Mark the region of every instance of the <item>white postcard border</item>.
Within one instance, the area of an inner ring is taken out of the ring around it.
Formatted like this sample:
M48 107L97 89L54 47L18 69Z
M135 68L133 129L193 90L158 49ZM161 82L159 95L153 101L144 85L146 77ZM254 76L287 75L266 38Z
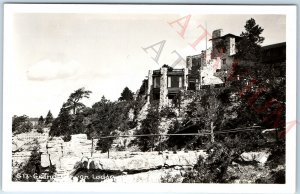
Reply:
M286 15L286 37L287 41L286 82L286 122L296 120L296 6L252 6L210 5L114 5L76 4L4 4L4 52L3 56L4 60L3 67L3 142L3 168L2 181L3 190L8 191L45 191L49 192L60 191L92 192L96 191L125 192L179 192L224 193L293 193L295 189L296 151L296 128L289 131L286 136L286 184L191 184L183 183L179 184L173 183L156 184L152 183L146 184L130 184L78 183L43 183L37 182L31 183L11 182L12 140L12 134L11 130L13 113L10 111L9 106L12 102L10 96L14 88L10 88L10 83L14 81L12 76L14 71L9 64L13 64L12 39L11 35L12 33L13 15L16 13L154 13L205 14L282 14Z

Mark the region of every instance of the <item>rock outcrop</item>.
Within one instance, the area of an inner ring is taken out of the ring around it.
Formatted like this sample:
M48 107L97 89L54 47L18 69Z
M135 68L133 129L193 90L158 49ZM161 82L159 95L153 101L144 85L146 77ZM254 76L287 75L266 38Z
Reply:
M110 151L109 159L107 153L96 152L96 147L97 139L92 140L88 140L85 134L72 135L70 142L64 142L62 138L58 137L53 137L49 138L47 134L41 134L33 132L26 134L20 134L13 137L13 173L30 158L32 151L38 148L41 155L41 166L44 168L55 166L56 170L54 177L51 181L56 182L71 182L78 181L82 182L86 181L82 176L98 174L100 176L108 174L108 178L91 180L96 181L123 183L138 183L182 182L186 172L193 169L200 156L207 159L207 154L203 151L179 151L176 153L165 151L161 153L157 152ZM269 177L273 176L270 170L265 165L270 155L270 150L263 150L259 152L245 152L241 154L240 159L241 164L231 164L228 169L228 174L234 177L241 177L235 182L244 183L253 183L259 179L264 182L263 177ZM283 169L279 169L276 175L284 172L284 166Z
M279 136L277 129L273 129L275 128L271 129L266 129L262 131L263 138L264 137L267 141L268 142L274 142L278 141L278 137L279 139L278 134Z
M241 154L241 158L243 161L250 162L254 161L255 162L259 163L260 165L264 165L268 159L268 157L269 157L271 153L268 151L263 151L259 152L245 152Z
M182 151L176 154L170 153L166 153L160 154L157 152L140 152L133 156L129 156L128 158L117 158L117 159L98 157L92 157L94 158L84 157L78 164L77 162L77 167L88 169L93 169L102 170L109 171L107 170L114 171L119 171L123 172L124 171L128 172L141 171L146 171L158 169L164 167L173 167L178 166L182 167L186 166L193 167L196 163L200 155L206 158L206 153L202 151L197 152L191 151L186 153Z
M95 152L96 142L97 144L97 139L92 140L88 140L86 134L76 134L78 135L73 135L71 136L71 140L69 142L65 142L59 137L54 137L45 144L41 149L42 154L41 157L41 163L42 167L47 167L51 165L55 165L57 169L58 168L62 168L65 169L72 170L76 162L80 160L83 157L89 157Z
M46 128L44 129L45 133L39 133L35 131L30 132L28 133L24 133L18 134L13 136L12 141L12 161L13 173L17 171L20 168L25 165L30 158L33 150L40 150L43 144L44 146L47 141L48 137L48 132Z
M153 183L172 182L176 182L180 183L183 179L182 172L181 170L169 169L159 169L161 170L156 170L135 174L123 175L103 180L103 183Z

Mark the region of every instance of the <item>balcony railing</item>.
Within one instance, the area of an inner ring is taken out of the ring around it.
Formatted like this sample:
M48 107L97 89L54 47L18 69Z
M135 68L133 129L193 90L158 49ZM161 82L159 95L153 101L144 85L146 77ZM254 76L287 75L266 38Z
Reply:
M160 75L160 70L153 70L153 75Z
M174 94L175 94L179 92L182 88L178 87L172 87L168 88L168 93L171 94L169 93Z
M172 71L168 71L167 74L168 75L184 75L184 69L173 69Z

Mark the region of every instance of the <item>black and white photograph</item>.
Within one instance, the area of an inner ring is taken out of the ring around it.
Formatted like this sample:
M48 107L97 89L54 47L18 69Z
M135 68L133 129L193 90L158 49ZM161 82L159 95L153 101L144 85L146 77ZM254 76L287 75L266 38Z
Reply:
M54 188L58 191L91 188L119 191L129 191L125 187L136 187L144 192L154 184L168 191L178 191L182 188L192 188L207 192L227 192L230 187L253 193L294 191L295 187L295 153L296 103L295 89L296 53L296 6L270 6L132 5L18 4L6 4L4 8L4 31L3 154L4 173L3 184L8 190L35 189L35 184L41 190L54 189L52 185L62 185ZM122 188L117 185L127 185Z

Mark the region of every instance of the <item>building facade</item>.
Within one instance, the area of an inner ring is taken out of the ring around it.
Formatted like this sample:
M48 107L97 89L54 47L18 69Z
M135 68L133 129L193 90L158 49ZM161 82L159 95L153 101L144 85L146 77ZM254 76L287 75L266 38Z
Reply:
M234 70L236 65L240 65L241 61L238 61L236 55L238 53L237 44L242 38L231 33L223 35L223 29L219 29L214 31L213 30L211 42L212 47L202 51L200 54L186 57L186 67L181 69L174 69L166 65L157 70L150 70L148 74L147 87L147 100L150 102L158 100L160 107L167 106L170 104L170 100L174 98L180 91L188 91L186 90L197 91L210 87L223 87ZM259 63L263 64L267 67L273 70L281 72L285 71L285 43L278 43L280 44L270 45L262 47L261 52L262 57ZM250 61L242 62L251 66L252 62ZM239 80L239 76L233 79Z
M170 102L169 100L174 98L178 93L182 91L187 90L187 74L188 72L186 68L180 69L174 69L167 66L163 66L161 69L157 70L149 70L148 76L147 101L149 102L157 100L159 100L159 103L160 107L167 106Z

